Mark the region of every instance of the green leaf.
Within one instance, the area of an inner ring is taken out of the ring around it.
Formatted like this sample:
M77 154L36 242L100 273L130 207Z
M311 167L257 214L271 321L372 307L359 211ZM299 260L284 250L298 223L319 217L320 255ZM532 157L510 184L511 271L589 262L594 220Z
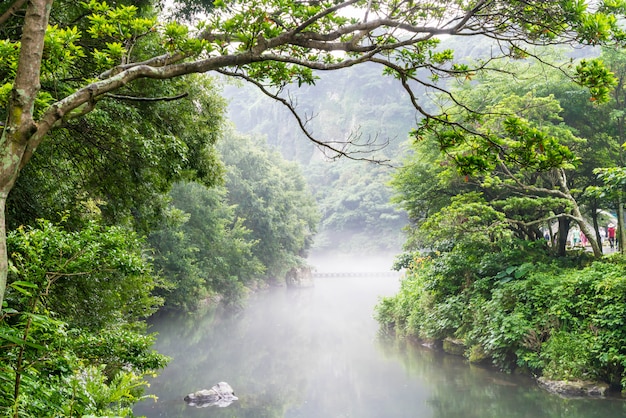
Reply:
M15 281L11 283L10 286L15 287L16 285L21 287L25 287L37 289L39 287L34 283L26 281Z
M45 347L28 341L24 341L24 340L13 336L1 333L0 334L0 338L21 346L21 345L25 345L39 350L43 350L46 348Z

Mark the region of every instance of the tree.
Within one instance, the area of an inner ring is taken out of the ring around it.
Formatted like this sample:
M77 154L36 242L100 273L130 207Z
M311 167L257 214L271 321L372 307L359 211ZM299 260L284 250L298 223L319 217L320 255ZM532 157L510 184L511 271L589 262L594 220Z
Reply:
M250 232L250 238L257 244L251 249L254 256L263 264L267 281L282 281L289 269L303 267L306 263L304 259L312 243L319 217L315 202L310 194L297 164L283 159L278 152L270 148L262 141L258 139L235 134L230 132L219 147L226 169L226 186L228 203L233 206L235 216Z
M73 22L64 20L75 9L75 2L47 0L15 1L1 5L0 25L7 38L0 45L2 60L6 63L1 76L5 121L0 142L0 300L4 297L7 270L5 212L6 200L20 172L53 128L92 111L99 101L141 79L162 80L194 73L217 71L252 82L292 109L294 104L266 89L263 83L280 89L289 82L313 84L312 69L333 70L371 61L383 66L403 84L415 108L423 110L412 92L412 82L442 90L432 80L447 76L470 77L477 69L453 63L452 51L435 51L437 35L487 35L500 41L503 55L520 56L528 43L551 43L579 41L592 44L625 40L616 16L626 10L626 1L605 1L588 11L586 2L556 1L519 1L471 0L414 2L349 0L341 2L321 1L287 2L282 0L244 1L214 1L215 8L206 22L194 31L175 23L158 25L155 17L137 15L137 6L110 7L95 0L80 4L90 9L84 33ZM608 93L602 77L593 77L602 68L590 66L580 81L592 86L592 93L599 98ZM309 134L310 139L341 156L351 152L344 144L320 141ZM419 78L418 68L431 72L430 78Z
M69 232L47 221L42 221L35 227L22 227L10 232L8 242L11 253L11 292L6 296L10 305L0 317L0 410L3 416L23 416L128 415L132 403L138 400L140 387L144 385L143 376L165 366L166 357L151 351L155 336L141 335L145 325L141 321L156 311L162 301L151 293L158 284L154 279L150 265L144 255L144 243L132 231L119 227L102 227L93 222L76 232Z
M228 303L238 302L245 285L249 285L264 271L264 267L253 252L256 242L252 234L235 215L235 208L228 204L226 197L226 189L219 187L208 188L201 184L189 182L175 184L170 194L172 201L170 210L171 216L159 230L153 231L149 238L155 250L155 264L174 287L161 293L169 306L191 310L196 308L201 299L218 294Z
M204 76L189 76L185 80L176 79L150 86L133 86L144 94L159 97L167 97L184 89L186 96L173 103L165 101L143 102L116 98L105 102L83 118L70 121L61 129L53 130L20 175L7 201L7 226L9 230L22 225L34 225L38 218L57 222L63 217L65 226L75 230L81 228L86 220L95 219L107 225L130 225L141 234L146 234L158 221L167 203L166 196L173 183L183 180L195 180L209 186L222 181L221 168L214 145L220 135L223 122L223 100L219 95L219 90L214 79Z
M611 94L611 101L602 109L602 113L587 110L585 118L578 118L581 123L593 126L596 134L603 142L599 147L602 151L601 156L591 170L590 177L600 181L588 190L587 196L604 203L604 208L609 208L615 211L618 225L618 243L626 242L626 222L624 218L624 178L623 168L626 163L623 144L626 143L626 114L624 110L624 104L626 100L626 61L619 50L609 49L604 49L601 56L616 77L617 83ZM620 252L624 253L624 246L620 244ZM596 120L592 122L594 115Z

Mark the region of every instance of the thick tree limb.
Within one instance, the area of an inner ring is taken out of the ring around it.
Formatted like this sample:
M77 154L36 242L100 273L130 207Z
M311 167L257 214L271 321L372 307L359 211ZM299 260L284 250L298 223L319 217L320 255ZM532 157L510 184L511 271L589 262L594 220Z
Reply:
M106 97L115 99L120 100L132 101L141 102L151 102L166 101L164 102L179 100L188 96L190 94L186 92L175 96L159 97L143 97L131 96L112 94L110 93L106 95Z
M555 169L559 189L551 189L524 184L516 177L513 174L504 163L501 163L501 167L506 176L516 183L513 185L507 185L508 187L526 194L530 193L541 194L562 198L570 202L571 206L571 213L564 213L559 217L566 217L575 221L578 225L583 233L587 236L595 256L598 257L602 256L602 250L592 227L583 216L577 201L572 195L567 184L567 177L564 169L561 168Z

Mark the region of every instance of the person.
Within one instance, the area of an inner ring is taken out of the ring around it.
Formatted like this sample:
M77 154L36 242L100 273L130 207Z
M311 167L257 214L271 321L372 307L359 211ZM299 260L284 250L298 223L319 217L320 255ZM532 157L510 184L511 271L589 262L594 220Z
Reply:
M610 248L613 249L615 248L615 243L616 231L615 226L613 223L609 223L607 229L607 234L609 242Z
M578 228L574 228L572 232L572 246L575 247L579 246L580 240L580 231Z
M588 245L588 240L585 234L581 231L580 235L581 241L582 246L585 247Z

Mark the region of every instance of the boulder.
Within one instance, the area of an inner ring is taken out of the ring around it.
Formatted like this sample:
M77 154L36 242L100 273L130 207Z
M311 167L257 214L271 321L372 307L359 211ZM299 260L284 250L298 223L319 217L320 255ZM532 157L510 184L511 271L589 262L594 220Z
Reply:
M234 400L238 400L231 386L225 382L220 382L209 389L203 389L190 394L184 397L185 402L190 406L194 406L199 408L204 407L212 406L225 407L231 404Z
M443 349L446 353L454 355L463 356L465 352L466 348L464 341L459 339L446 338L443 342Z
M578 380L570 381L551 380L541 376L538 380L539 385L546 390L553 393L566 397L604 397L609 388L607 384L599 382L594 382Z
M285 281L288 287L312 287L314 284L312 272L310 267L306 266L301 267L293 268L288 271L285 276Z

